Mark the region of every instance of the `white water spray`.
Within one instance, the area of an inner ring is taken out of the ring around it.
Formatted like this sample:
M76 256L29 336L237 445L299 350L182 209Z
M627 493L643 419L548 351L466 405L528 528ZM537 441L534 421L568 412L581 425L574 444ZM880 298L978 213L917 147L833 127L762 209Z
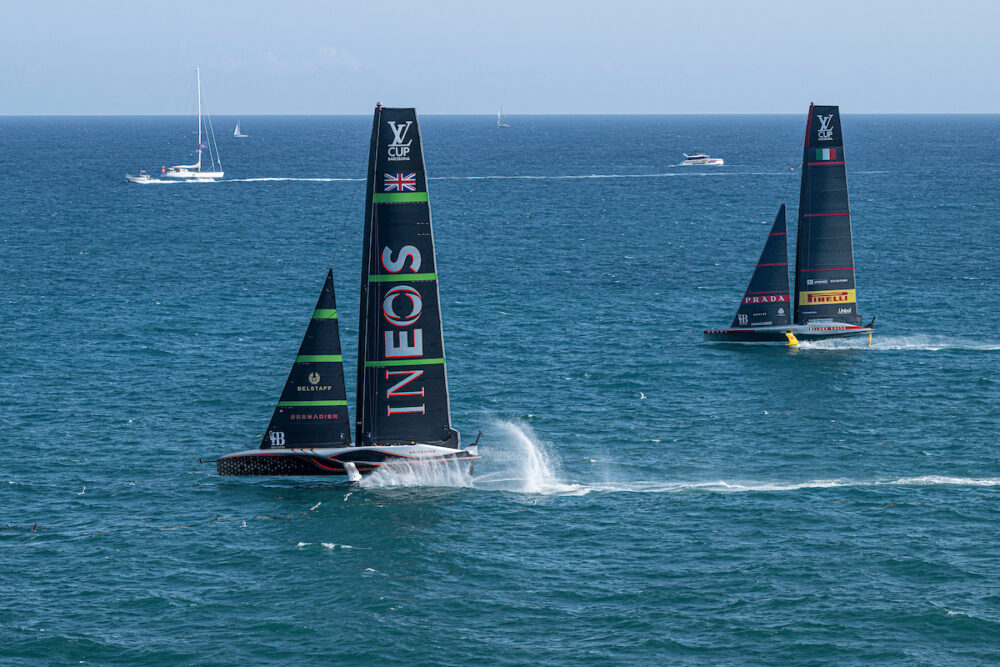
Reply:
M467 462L437 462L435 463L420 463L395 465L382 465L369 475L361 480L359 487L367 489L393 487L473 487L473 482L468 473Z
M480 445L484 458L480 462L480 474L476 479L476 486L483 489L502 490L536 494L561 494L574 493L580 485L567 484L561 480L561 466L558 458L545 443L541 441L530 427L524 423L498 420L491 425L488 439L484 436L485 445Z

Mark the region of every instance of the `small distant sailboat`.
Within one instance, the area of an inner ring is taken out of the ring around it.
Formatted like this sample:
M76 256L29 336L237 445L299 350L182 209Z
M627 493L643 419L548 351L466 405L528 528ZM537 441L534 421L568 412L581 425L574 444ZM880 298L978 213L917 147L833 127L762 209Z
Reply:
M241 132L240 120L238 120L235 127L233 136L236 138L248 138L249 135Z
M760 342L786 342L796 346L799 340L815 340L866 335L872 336L874 319L865 327L857 310L852 230L839 106L810 106L802 167L799 208L794 302L789 285L785 204L781 204L759 260L730 328L701 331L707 341Z
M189 165L179 165L161 168L161 178L196 181L216 180L224 176L220 155L217 147L210 115L202 110L202 89L200 75L200 68L196 68L198 105L197 118L198 137L197 162ZM140 172L139 176L126 176L127 182L152 182L148 175L143 176L144 172ZM203 170L202 158L203 151L207 151L209 159L208 168Z
M497 116L497 128L508 128L511 126L503 121L503 115L502 104L499 108Z
M228 455L216 460L219 475L344 475L353 483L382 466L458 464L471 476L479 440L462 450L458 431L451 427L451 421L436 264L422 147L415 109L376 106L368 167L359 319L355 441L351 440L332 271L327 276L293 367L259 448Z

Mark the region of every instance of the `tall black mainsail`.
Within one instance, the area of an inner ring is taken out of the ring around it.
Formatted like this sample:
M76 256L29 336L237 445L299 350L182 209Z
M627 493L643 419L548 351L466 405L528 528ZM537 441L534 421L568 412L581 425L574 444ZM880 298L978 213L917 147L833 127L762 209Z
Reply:
M419 124L414 109L375 107L368 170L359 323L356 441L359 446L422 443L458 449L459 434L451 425L435 253Z
M735 327L785 325L791 322L785 206L782 202L764 247L731 326Z
M861 320L857 307L851 219L839 106L810 106L805 139L798 220L797 251L795 285L795 324L805 324L814 319L829 318L836 322L859 325Z
M280 449L314 447L332 448L350 446L351 440L332 269L327 276L298 353L276 408L261 443L261 449Z

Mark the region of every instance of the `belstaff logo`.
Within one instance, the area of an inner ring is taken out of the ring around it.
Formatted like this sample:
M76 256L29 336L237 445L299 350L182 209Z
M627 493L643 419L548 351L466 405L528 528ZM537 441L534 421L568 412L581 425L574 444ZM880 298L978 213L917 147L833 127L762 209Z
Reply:
M799 305L841 305L856 302L856 290L827 290L821 291L801 292Z
M818 115L817 116L820 126L817 132L818 141L828 141L833 139L833 130L831 126L831 122L834 114L830 114L826 116Z
M310 373L307 377L308 380L311 385L316 385L320 382L321 378L320 374L314 371Z
M405 161L410 159L409 155L412 141L405 141L407 135L413 121L408 121L398 124L392 120L387 122L393 134L393 138L388 147L387 154L388 161Z
M269 432L270 444L272 448L281 448L285 447L285 434L282 432L273 432Z

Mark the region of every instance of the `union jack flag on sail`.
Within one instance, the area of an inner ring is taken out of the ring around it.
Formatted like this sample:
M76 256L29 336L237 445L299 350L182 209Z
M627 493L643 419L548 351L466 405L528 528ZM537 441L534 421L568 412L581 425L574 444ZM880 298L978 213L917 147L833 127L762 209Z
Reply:
M397 173L393 174L387 173L384 174L384 192L402 192L407 191L412 192L416 192L416 172L407 174Z

